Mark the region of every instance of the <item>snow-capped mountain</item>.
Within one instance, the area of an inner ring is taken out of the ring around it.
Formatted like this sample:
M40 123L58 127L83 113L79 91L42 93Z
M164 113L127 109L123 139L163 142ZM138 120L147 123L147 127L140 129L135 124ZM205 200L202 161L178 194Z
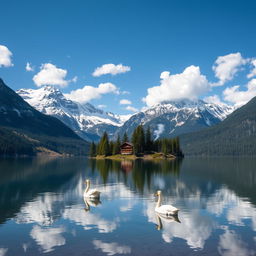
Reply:
M233 107L223 104L219 105L212 103L207 103L201 100L197 100L193 101L189 100L181 100L183 101L171 102L166 102L158 104L152 107L146 109L134 115L128 120L116 131L116 137L118 133L121 136L126 132L130 137L135 127L141 124L145 126L149 126L154 135L154 139L161 137L171 137L190 132L197 131L203 128L211 126L220 122L226 118L234 109Z
M235 108L224 104L219 105L212 103L207 103L201 100L197 100L193 101L189 100L166 102L158 104L133 115L127 115L121 116L95 108L94 106L88 103L82 105L69 99L58 89L51 86L47 86L37 89L21 89L16 92L31 105L41 112L56 117L67 125L81 137L87 140L98 140L105 130L109 134L110 138L116 137L118 133L121 137L126 132L130 137L135 127L142 123L145 127L149 126L154 135L155 139L161 137L171 137L190 132L197 131L203 128L211 126L220 122L226 118Z
M65 97L62 92L58 89L54 87L50 86L46 86L38 89L21 89L17 91L20 96L32 106L42 113L56 117L68 126L73 130L81 137L87 140L98 140L104 131L107 131L110 136L113 135L117 128L121 126L130 116L119 116L109 112L105 112L101 110L96 108L92 105L88 103L82 105L82 104L72 101Z

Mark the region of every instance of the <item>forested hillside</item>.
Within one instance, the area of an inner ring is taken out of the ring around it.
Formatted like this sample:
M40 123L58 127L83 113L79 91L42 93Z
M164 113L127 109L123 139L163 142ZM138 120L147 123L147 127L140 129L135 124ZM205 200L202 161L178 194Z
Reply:
M184 135L180 137L181 145L183 151L185 155L192 155L221 156L225 155L232 156L249 156L256 155L256 97L255 97L245 105L235 111L222 122L212 127L203 130L199 132L191 133Z
M76 135L72 130L56 118L42 114L33 108L11 89L4 84L3 80L0 79L0 155L33 155L39 152L53 151L60 154L75 154L82 155L87 153L88 151L89 144Z

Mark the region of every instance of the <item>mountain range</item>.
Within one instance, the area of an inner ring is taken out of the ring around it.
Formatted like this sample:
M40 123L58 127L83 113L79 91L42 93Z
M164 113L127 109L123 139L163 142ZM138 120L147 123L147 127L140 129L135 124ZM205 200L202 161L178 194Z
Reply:
M80 153L85 153L88 148L88 144L84 141L68 127L59 120L51 116L43 114L35 109L25 101L16 93L5 84L1 78L0 81L0 150L8 154L18 154L17 150L26 150L31 153L36 153L36 151L52 151L56 153L63 153L67 154Z
M105 130L109 135L109 136L113 136L118 127L120 127L126 119L130 117L130 115L125 115L121 116L95 108L94 106L89 103L81 104L77 102L73 101L69 99L58 89L54 87L50 86L46 86L38 89L21 89L17 91L20 96L32 106L42 113L53 116L57 118L64 123L69 127L77 134L82 138L89 141L97 141L102 135Z
M122 135L126 132L130 137L133 130L137 125L141 124L145 127L149 126L155 139L163 137L174 137L179 135L182 148L185 155L215 156L232 155L256 155L256 97L240 108L234 111L234 108L223 104L219 105L198 100L184 100L177 102L165 102L143 110L131 116L120 116L100 110L89 104L80 104L69 99L57 89L47 86L36 90L28 89L22 89L18 91L19 95L12 90L0 79L0 154L34 154L38 152L47 151L63 154L86 154L89 144L80 137L96 140L106 130L113 139L118 135Z
M116 138L118 134L122 137L125 132L130 136L137 125L142 124L145 126L149 126L153 133L154 139L165 137L173 137L181 134L195 131L217 124L223 120L233 111L233 107L224 104L220 105L205 102L201 100L184 100L177 102L165 102L146 109L133 115L128 115L122 116L100 110L88 103L82 104L68 99L60 90L50 86L46 86L38 89L21 89L16 92L31 105L39 111L45 114L54 116L67 125L81 137L90 141L97 141L105 130L109 134L110 138Z
M141 124L146 127L149 126L154 135L154 139L166 137L174 137L182 134L200 130L206 127L214 125L222 121L233 111L233 107L224 104L220 105L212 103L207 103L202 100L182 100L180 101L164 102L151 107L144 110L131 116L121 127L117 129L116 134L120 134L121 136L126 132L130 137L134 129L134 128Z

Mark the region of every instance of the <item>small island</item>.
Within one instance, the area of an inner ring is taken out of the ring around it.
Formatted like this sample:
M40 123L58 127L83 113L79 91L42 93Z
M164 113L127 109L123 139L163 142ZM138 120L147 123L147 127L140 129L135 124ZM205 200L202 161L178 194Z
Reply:
M121 160L128 159L132 160L137 159L153 160L162 159L174 159L178 157L180 158L184 156L180 148L179 137L171 138L166 138L153 140L152 137L150 127L147 128L146 133L143 127L144 126L140 125L136 128L135 128L130 140L125 132L123 136L121 141L119 134L115 141L110 141L106 132L105 131L103 135L98 143L92 142L90 148L90 157L98 159L106 159Z

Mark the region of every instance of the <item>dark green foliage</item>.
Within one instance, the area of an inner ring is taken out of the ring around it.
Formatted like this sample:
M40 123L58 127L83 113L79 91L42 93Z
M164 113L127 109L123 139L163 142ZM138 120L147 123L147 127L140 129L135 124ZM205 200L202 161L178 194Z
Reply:
M139 125L134 131L132 135L132 139L133 149L135 155L142 155L146 153L161 152L165 154L165 155L170 154L180 157L183 157L183 154L180 148L179 138L165 139L160 139L156 141L152 141L151 134L149 126L147 130L145 135L144 130L142 125ZM121 145L120 141L120 137L118 136L117 140L109 142L108 137L106 131L102 137L99 143L95 146L93 142L91 145L91 149L93 147L97 148L97 155L104 155L106 156L119 154Z
M48 149L57 153L63 154L78 155L86 155L88 152L88 143L83 141L73 139L64 137L56 138L49 136L43 136L25 133L21 130L15 130L8 128L0 127L0 156L11 156L30 155L30 156L34 155L38 152L38 148L43 148Z
M97 147L98 148L97 150L97 154L99 155L103 155L107 156L112 154L112 151L110 151L110 148L108 136L106 132L105 131Z
M132 141L134 149L134 155L143 154L145 150L145 137L144 130L142 125L139 125L134 131L132 135Z
M11 130L4 128L0 127L0 155L4 156L8 156L27 155L35 155L35 151L33 147L33 144L31 143L22 136L20 136L16 133L11 131Z
M114 143L115 142L111 141L109 143L109 155L112 155L114 150Z
M114 143L113 152L112 150L113 153L111 154L115 155L120 153L120 148L121 144L120 140L120 136L118 134L118 137L116 141Z
M222 122L216 125L198 132L187 134L180 137L183 150L186 155L215 156L255 156L256 154L256 97L249 102L245 105L235 111L230 115Z
M155 145L156 151L157 151L161 152L165 154L171 154L176 156L183 157L183 154L180 148L179 138L177 137L175 138L170 139L164 138L166 139L160 139L156 141L154 147Z

